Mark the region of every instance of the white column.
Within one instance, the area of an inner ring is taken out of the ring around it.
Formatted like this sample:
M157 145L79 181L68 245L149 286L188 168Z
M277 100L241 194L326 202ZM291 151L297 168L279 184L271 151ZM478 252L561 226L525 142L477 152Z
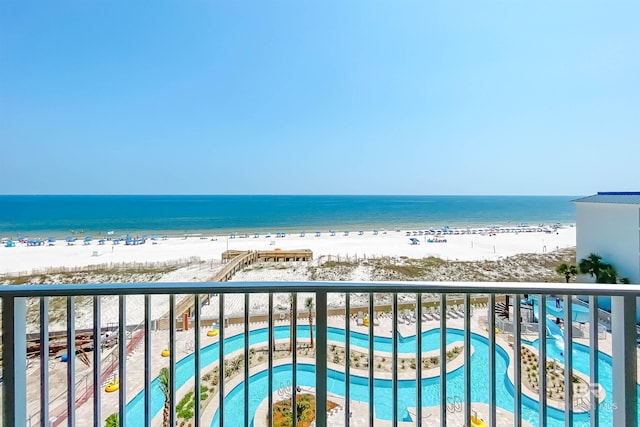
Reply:
M637 388L636 381L637 377L636 332L636 302L634 297L611 297L612 309L612 337L613 397L613 426L638 426L637 411Z
M26 302L25 298L4 297L2 303L2 334L3 366L4 370L2 392L3 406L2 425L6 427L24 425L27 418L26 409L26 359Z

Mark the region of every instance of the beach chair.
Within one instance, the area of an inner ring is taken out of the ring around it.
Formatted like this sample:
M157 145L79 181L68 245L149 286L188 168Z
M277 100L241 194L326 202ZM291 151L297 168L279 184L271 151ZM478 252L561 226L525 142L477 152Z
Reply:
M462 305L453 304L450 309L451 313L456 317L454 318L463 318L464 315L462 311L461 312Z
M359 311L357 316L357 320L356 322L358 326L362 326L364 325L364 321L363 312L361 311Z
M402 316L403 319L406 323L408 325L412 323L411 313L409 309L404 309L404 312Z

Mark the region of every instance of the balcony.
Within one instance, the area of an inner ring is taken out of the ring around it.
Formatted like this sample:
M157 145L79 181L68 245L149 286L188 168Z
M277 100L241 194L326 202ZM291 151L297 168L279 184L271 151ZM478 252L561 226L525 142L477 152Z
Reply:
M581 284L420 282L396 283L314 283L226 283L175 283L5 286L0 289L2 300L2 347L3 365L2 402L3 426L103 425L117 417L120 426L176 425L181 426L275 426L288 417L293 425L334 426L421 426L425 425L514 426L636 426L638 409L637 339L634 304L640 293L639 285L595 285ZM51 351L53 301L65 314L62 359ZM613 296L611 317L594 308L602 296ZM168 314L158 317L152 316L153 305L160 297L168 302ZM313 395L311 402L271 410L277 402L294 402ZM142 300L138 314L126 309L133 299ZM88 315L94 320L85 332L78 319ZM116 324L104 323L106 310L117 314ZM268 302L263 312L252 301L259 297ZM328 304L340 295L341 308ZM313 309L304 308L309 294ZM539 366L546 367L546 375L539 375ZM288 351L293 342L298 351Z

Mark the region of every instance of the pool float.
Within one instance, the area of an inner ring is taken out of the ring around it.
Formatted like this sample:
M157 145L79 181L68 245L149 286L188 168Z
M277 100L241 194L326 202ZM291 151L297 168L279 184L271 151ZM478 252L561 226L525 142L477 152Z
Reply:
M495 328L495 333L498 334L500 332L498 328ZM485 331L489 332L487 331L489 331L488 327L485 327Z
M472 415L470 419L472 427L486 427L486 423L481 419L476 416L477 415Z
M113 392L118 390L119 388L119 378L108 383L105 388L105 392Z
M212 329L207 332L207 336L211 337L216 336L217 336L219 332L218 329Z
M162 357L168 357L170 355L170 351L169 350L165 348L162 352L162 354L161 352Z

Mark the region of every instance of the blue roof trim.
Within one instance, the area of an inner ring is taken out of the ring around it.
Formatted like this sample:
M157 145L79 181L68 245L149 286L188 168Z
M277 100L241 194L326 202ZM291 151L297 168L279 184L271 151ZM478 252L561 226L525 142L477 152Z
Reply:
M599 192L595 195L589 196L573 200L571 201L579 203L582 202L594 203L617 204L640 205L640 192Z
M632 196L640 196L640 192L598 192L597 195L613 195Z

